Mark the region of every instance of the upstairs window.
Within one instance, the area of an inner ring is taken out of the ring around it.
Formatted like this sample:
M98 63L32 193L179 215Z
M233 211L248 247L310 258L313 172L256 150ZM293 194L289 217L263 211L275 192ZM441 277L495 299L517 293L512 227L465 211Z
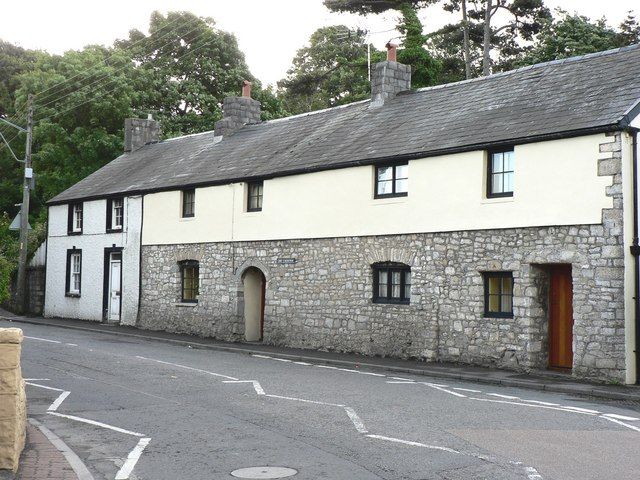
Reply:
M487 197L489 198L513 196L514 188L514 153L513 149L489 152L487 182Z
M181 279L181 298L182 302L197 303L199 292L199 265L198 261L192 260L187 260L179 262Z
M182 218L194 217L195 213L195 189L191 189L187 190L182 190Z
M407 196L408 192L408 164L405 163L391 165L379 166L375 168L376 181L375 186L375 198L381 198Z
M261 181L259 182L253 182L248 184L247 211L251 212L260 211L262 210L263 194L263 182Z
M107 207L106 224L107 231L120 231L123 229L124 217L124 199L122 198L107 199Z
M67 250L66 279L66 287L65 291L67 296L80 296L81 290L81 279L82 257L82 251L78 249Z
M484 317L513 317L513 276L512 272L484 272L484 292L485 299Z
M68 234L81 234L83 227L83 203L75 203L73 204L69 204L68 209Z
M373 299L374 303L398 303L407 304L410 302L411 288L411 270L409 266L401 263L391 262L373 264Z

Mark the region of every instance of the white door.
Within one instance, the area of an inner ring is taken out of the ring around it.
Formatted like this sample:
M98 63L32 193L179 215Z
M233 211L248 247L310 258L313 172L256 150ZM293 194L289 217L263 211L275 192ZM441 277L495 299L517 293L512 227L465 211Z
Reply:
M110 259L109 278L109 303L108 316L110 321L120 321L121 288L121 253L111 253Z

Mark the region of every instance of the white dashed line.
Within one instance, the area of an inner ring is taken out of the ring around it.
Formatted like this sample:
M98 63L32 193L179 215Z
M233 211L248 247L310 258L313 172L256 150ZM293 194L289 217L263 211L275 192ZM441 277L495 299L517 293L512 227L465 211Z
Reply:
M488 393L485 395L493 396L506 399L513 400L520 400L520 398L516 396L512 396L499 394L495 393Z
M541 476L535 468L531 467L525 467L525 473L526 473L529 480L542 480L543 477Z
M37 337L25 336L23 337L29 339L34 340L41 341L49 343L60 344L62 344L62 342L54 340L46 339Z
M50 379L48 378L24 378L25 382L36 381L50 381Z
M389 377L395 380L397 380L413 382L413 380L407 378L399 377Z
M252 380L229 380L227 381L223 381L223 383L252 383L254 388L254 389L258 395L265 395L265 392L258 381Z
M636 425L631 425L611 417L607 416L601 416L599 417L604 419L623 426L638 432L640 432L640 427L634 426Z
M58 397L48 408L48 412L55 412L62 403L68 396L71 392L67 391L63 391Z
M445 388L443 388L447 386L442 386L438 384L434 384L426 382L419 382L422 384L443 392L447 393L454 396L462 398L467 398L467 396L463 394L449 390Z
M62 414L57 412L49 411L48 414L88 424L101 427L107 429L121 433L138 437L144 437L144 434L139 433L96 421L84 418L71 415Z
M320 368L336 370L339 370L338 367L331 366L327 365L315 365L315 367Z
M640 418L621 415L615 414L603 414L602 416L616 419L620 420L631 421L636 421L640 420Z
M72 346L77 347L78 345L74 343L65 343L65 345L70 346Z
M386 377L386 375L377 373L370 372L358 371L359 374L364 375L374 376L381 377Z
M479 390L477 390L465 388L453 387L452 389L457 391L461 391L473 393L483 393Z
M136 356L136 358L149 361L172 366L202 373L231 380L238 380L237 378L224 375L204 370L196 368L159 360L145 357L141 356Z
M560 404L548 402L541 401L535 400L522 399L523 402L527 402L536 404L540 405L551 406L560 406Z
M601 412L595 410L582 408L578 407L568 406L563 406L563 408L583 413L600 414Z
M346 405L329 403L325 402L308 400L294 397L290 397L270 394L265 394L266 397L282 399L301 402L306 403L324 405L344 408Z
M49 390L60 392L65 392L65 390L48 386L37 384L25 381L25 384Z
M415 446L429 449L438 450L456 454L461 454L461 452L450 448L438 446L430 445L422 443L404 440L396 438L379 435L368 434L367 437L377 439L383 440L391 442L403 444L411 446Z
M252 354L251 356L256 358L271 359L272 357L264 355L256 354Z
M310 366L313 364L309 363L300 361L295 361L292 363L299 365Z
M350 407L344 407L344 409L351 420L355 427L358 432L364 434L368 432L364 424L354 410Z
M273 357L270 359L277 361L288 363L291 363L292 361L292 360L280 358L274 357Z

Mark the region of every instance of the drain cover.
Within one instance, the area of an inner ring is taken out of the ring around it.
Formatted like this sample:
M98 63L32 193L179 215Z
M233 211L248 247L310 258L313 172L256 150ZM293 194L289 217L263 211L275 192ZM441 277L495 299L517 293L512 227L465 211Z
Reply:
M276 479L290 477L297 474L297 470L284 467L276 467L262 466L260 467L252 467L238 469L230 473L231 475L238 478L251 479Z

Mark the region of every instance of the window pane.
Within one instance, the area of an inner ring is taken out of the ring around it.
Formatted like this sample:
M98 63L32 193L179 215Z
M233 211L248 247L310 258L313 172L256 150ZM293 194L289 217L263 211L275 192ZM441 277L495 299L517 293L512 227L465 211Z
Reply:
M399 299L401 298L401 286L398 284L393 284L392 287L392 298Z
M378 183L378 192L376 192L380 195L385 194L389 194L393 193L393 188L392 190L393 183L394 182L390 180L388 181L383 181Z
M499 312L500 310L500 295L489 295L489 306L488 310L491 312Z
M492 157L492 172L502 172L503 170L503 153L494 153Z
M258 207L258 198L254 196L251 196L249 199L249 209L257 209Z
M378 296L384 298L388 297L387 296L387 289L388 271L386 270L380 270L378 273L378 281L379 285L378 290Z
M510 295L504 295L502 296L501 297L501 307L500 311L506 313L511 313L512 311L512 296Z
M513 192L513 179L514 175L513 171L508 173L503 174L503 192Z
M504 171L513 171L514 169L514 154L513 150L508 152L504 152Z
M377 179L378 181L387 180L391 180L393 177L393 167L378 167L377 170Z
M396 193L404 193L408 192L408 180L406 179L399 179L401 180L396 180Z
M502 193L504 192L503 187L503 174L499 173L500 174L493 174L492 177L492 187L491 192L494 193Z
M513 291L513 279L509 277L506 277L502 278L502 294L507 295L512 295Z
M499 277L489 277L488 283L489 287L489 294L492 295L496 294L500 294L501 290L501 278Z
M405 299L409 299L411 295L411 272L409 271L405 271L404 274L405 288L404 297Z
M392 284L395 285L400 285L401 279L401 272L399 271L393 271L392 274Z
M395 178L398 179L404 179L408 178L408 165L399 165L395 167L396 171L395 174L396 172Z

